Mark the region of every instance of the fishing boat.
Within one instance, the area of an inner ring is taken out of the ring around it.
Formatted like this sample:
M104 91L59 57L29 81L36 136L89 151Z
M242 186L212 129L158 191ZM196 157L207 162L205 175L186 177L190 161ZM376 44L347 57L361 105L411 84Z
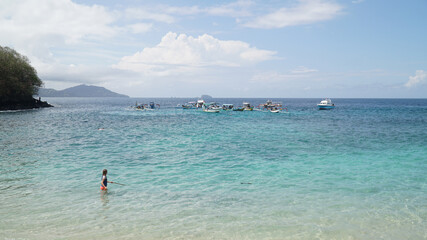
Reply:
M333 104L331 100L332 99L327 98L323 99L319 104L317 104L319 110L329 110L335 108L334 102Z
M139 104L136 102L134 107L133 108L134 110L138 110L143 111L159 109L160 108L160 104L157 104L153 102L151 102L148 104Z
M202 111L210 113L219 113L220 111L220 109L208 108L206 108Z
M133 107L135 111L136 110L143 111L145 110L145 107L142 105L137 105Z
M210 102L212 103L205 103L203 106L203 111L213 113L221 112L219 111L222 109L219 104L215 102Z
M144 111L146 107L145 108L144 104L139 104L136 102L135 101L135 106L130 107L134 110L143 111Z
M234 106L233 104L223 104L222 107L223 110L233 110Z
M183 109L194 109L198 107L196 107L197 103L195 102L188 102L188 103L176 106Z
M246 111L253 111L253 106L249 105L251 104L247 102L243 102L243 110Z
M160 108L160 104L155 104L154 102L150 102L147 107L148 109L152 109L152 110Z
M199 99L196 104L196 108L203 108L204 104L205 106L205 101L203 99Z
M267 110L278 109L282 109L282 103L276 102L272 102L271 100L267 100L267 102L265 103L259 104L257 108L261 110Z
M287 108L282 106L282 103L278 102L272 102L271 100L267 100L267 102L265 103L259 104L257 107L258 110L263 111L269 111L273 113L277 113L282 111L285 110L287 111Z
M219 103L213 102L209 102L211 103L205 103L205 108L207 108L217 110L222 110L222 108Z

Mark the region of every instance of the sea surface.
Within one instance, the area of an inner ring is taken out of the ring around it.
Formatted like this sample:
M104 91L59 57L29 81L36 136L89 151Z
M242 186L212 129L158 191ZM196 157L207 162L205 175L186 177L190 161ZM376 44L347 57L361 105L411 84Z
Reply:
M111 98L45 98L56 107L37 110L0 112L0 239L270 239L427 239L427 99L333 99L336 108L329 111L318 111L315 106L322 99L271 99L282 103L288 108L288 112L274 113L257 111L209 113L196 110L175 109L175 105L198 99L164 98L159 99ZM161 104L160 110L152 111L135 111L130 106L151 101ZM239 105L246 100L255 106L269 99L212 99L218 102ZM103 168L108 169L108 180L126 185L108 184L108 192L99 190Z

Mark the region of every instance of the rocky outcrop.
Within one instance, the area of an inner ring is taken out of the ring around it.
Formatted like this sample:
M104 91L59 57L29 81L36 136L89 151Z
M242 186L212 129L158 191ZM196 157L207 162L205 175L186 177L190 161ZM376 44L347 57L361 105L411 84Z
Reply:
M0 111L13 110L17 110L32 109L50 107L54 107L45 101L41 101L41 99L35 99L33 98L28 100L22 101L15 101L1 102L0 100Z

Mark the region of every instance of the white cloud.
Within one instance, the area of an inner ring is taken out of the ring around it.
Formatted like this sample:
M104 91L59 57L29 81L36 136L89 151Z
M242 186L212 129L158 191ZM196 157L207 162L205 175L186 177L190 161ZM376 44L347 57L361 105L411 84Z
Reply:
M152 29L153 25L152 23L135 23L137 24L132 24L128 26L132 33L144 33L150 31Z
M302 66L300 66L295 69L291 71L291 73L296 74L303 74L316 72L319 70L315 69L310 69L306 67Z
M427 83L427 72L423 70L417 70L415 74L415 76L410 76L409 79L409 81L404 85L409 88L419 85L422 85Z
M247 1L241 0L242 1L233 2L228 4L224 4L224 5L206 8L205 11L207 14L215 16L225 16L236 17L249 16L252 14L247 9L255 4L251 1Z
M80 48L86 43L91 43L106 39L114 36L120 30L111 25L116 19L115 15L107 11L104 7L96 5L88 6L74 3L70 0L23 0L21 1L0 1L0 45L9 46L15 49L22 54L27 56L39 72L48 72L52 65L59 64L58 52L51 49L60 49L69 48L80 49L80 54L84 54ZM84 48L87 52L88 47Z
M355 0L351 2L354 4L358 4L364 2L364 0Z
M175 74L184 74L191 73L195 71L201 71L203 68L219 66L224 67L236 67L245 66L272 59L277 52L265 50L260 50L242 41L225 41L217 39L209 35L205 34L196 38L182 34L179 35L175 33L170 32L165 35L157 46L151 48L147 48L130 56L123 57L119 63L113 66L118 69L129 70L143 73L147 75L152 75L165 76Z
M249 8L255 4L251 1L245 0L238 1L220 5L208 7L203 8L198 6L185 6L181 7L171 6L160 6L157 10L168 14L181 15L193 15L204 14L212 16L221 16L236 17L247 16L251 15L249 12Z
M267 29L276 28L281 28L289 26L308 24L331 19L338 15L341 11L343 7L335 3L322 0L300 0L298 5L292 8L281 8L271 13L257 18L244 24L244 26L254 28L263 28Z
M175 22L175 18L169 14L161 13L162 11L161 9L157 10L150 9L146 8L130 8L125 10L125 15L126 17L131 19L146 20L151 20L170 24L174 22Z
M235 2L219 5L205 7L201 7L196 5L190 6L174 6L161 4L156 6L144 6L133 8L129 8L124 11L124 15L126 19L149 20L170 24L177 22L179 19L179 17L186 16L190 16L205 15L212 16L233 17L235 18L240 17L246 17L251 15L249 8L255 4L249 0L240 0Z
M85 38L101 38L111 36L115 34L115 29L109 25L114 21L114 16L105 10L104 7L96 5L91 6L87 6L74 3L70 0L25 0L21 1L1 1L0 6L0 38L5 42L15 42L20 40L20 42L30 42L35 39L59 39L68 43L73 43Z
M260 74L255 74L251 79L252 82L267 83L278 83L288 81L286 82L293 81L298 81L302 79L306 79L311 77L310 75L306 74L301 74L301 72L296 73L292 71L289 73L270 72L258 73Z

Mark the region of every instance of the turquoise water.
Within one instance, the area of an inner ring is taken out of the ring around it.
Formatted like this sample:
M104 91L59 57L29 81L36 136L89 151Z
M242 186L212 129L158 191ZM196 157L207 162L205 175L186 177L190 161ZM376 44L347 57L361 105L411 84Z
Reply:
M196 99L155 99L162 106L160 110L145 112L131 110L127 107L137 102L149 102L154 99L116 99L51 98L47 100L57 107L48 109L0 113L0 239L343 239L427 239L427 99L333 99L337 107L330 111L318 111L315 106L321 99L276 99L288 106L288 113L238 112L205 113L200 111L175 109L176 104ZM107 193L98 190L103 168L108 168L108 180L127 184L124 186L109 184ZM222 103L240 104L245 100L257 105L268 99L214 99Z

